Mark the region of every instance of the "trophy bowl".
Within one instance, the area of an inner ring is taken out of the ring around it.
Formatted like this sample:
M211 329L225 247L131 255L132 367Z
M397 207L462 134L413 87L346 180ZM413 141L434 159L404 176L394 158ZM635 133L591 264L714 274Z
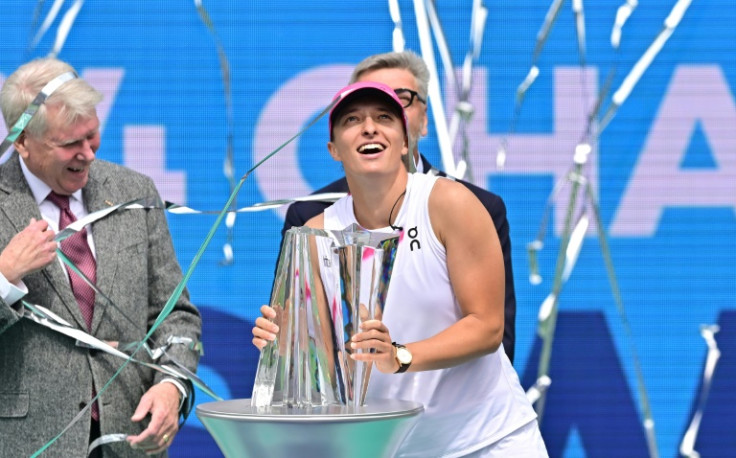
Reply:
M315 457L326 458L388 458L393 456L423 410L420 403L392 400L368 399L363 406L332 405L313 407L295 407L281 406L253 407L250 398L199 404L195 413L227 458Z

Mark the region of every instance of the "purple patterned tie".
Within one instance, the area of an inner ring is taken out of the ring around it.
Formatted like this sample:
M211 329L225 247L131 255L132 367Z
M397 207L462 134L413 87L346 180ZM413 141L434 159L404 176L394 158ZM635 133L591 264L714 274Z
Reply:
M85 228L61 242L61 250L78 269L92 282L96 283L96 261L87 242L87 232ZM94 311L95 293L94 289L90 286L67 265L72 290L86 324L88 332L90 330ZM60 208L59 232L77 219L69 207L69 197L58 194L52 191L46 199ZM91 414L95 420L99 420L99 411L97 401L92 405Z

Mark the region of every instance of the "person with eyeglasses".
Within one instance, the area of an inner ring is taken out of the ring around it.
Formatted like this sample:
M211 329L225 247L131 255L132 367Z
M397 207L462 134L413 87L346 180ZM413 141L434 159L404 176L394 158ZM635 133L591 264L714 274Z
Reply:
M392 88L402 103L408 124L409 151L413 154L406 157L413 157L417 172L447 177L445 173L433 167L425 157L418 152L418 141L428 133L427 98L430 74L423 60L412 51L403 51L378 54L367 57L356 66L350 79L350 83L370 81L382 83ZM456 180L468 188L481 202L491 216L501 245L504 262L505 283L503 350L513 365L514 358L516 302L511 254L511 244L505 204L501 197L484 189L462 180ZM292 203L287 211L282 231L282 238L288 229L304 225L311 218L322 213L332 202L311 201ZM313 192L314 194L348 192L348 186L345 177Z
M392 276L380 315L362 322L345 347L351 359L372 364L365 405L371 406L379 399L416 401L425 407L392 456L399 458L433 457L496 458L546 458L548 454L537 423L537 416L504 352L499 350L503 331L504 272L501 248L490 217L468 189L455 181L427 174L407 173L402 157L409 154L408 128L403 106L392 87L370 81L351 84L338 92L329 117L329 155L343 166L351 192L305 224L315 230L339 230L357 225L372 236L398 236ZM254 345L259 349L276 340L279 326L287 326L273 307L263 306L252 331ZM313 303L328 302L320 281L316 277L309 294ZM366 437L376 433L365 429Z

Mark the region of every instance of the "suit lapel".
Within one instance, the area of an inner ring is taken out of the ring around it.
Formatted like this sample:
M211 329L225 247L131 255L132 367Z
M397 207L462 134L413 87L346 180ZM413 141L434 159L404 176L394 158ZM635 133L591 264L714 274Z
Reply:
M96 286L109 297L112 290L112 286L118 261L118 254L120 250L120 237L116 236L115 217L106 217L92 224L92 232L95 248L97 267L97 279ZM112 196L107 183L108 178L94 162L90 172L90 178L83 191L83 196L88 212L92 213L109 207L118 203L116 197ZM104 298L97 295L95 302L95 311L92 324L92 333L95 333L110 306Z
M7 215L9 224L13 227L15 233L19 232L27 225L31 218L41 219L40 212L36 204L31 191L22 173L19 162L18 156L14 155L6 164L2 166L0 176L0 189L7 194L0 203L0 209Z
M0 209L7 217L7 221L13 226L12 234L18 233L30 222L31 218L41 219L41 214L21 169L18 155L14 154L1 168L0 177L0 188L8 195L3 197L0 203ZM32 292L33 297L46 297L50 294L56 294L61 300L68 312L77 322L81 329L85 329L86 325L73 293L66 273L59 262L55 260L41 271L46 281L40 286L42 290ZM38 304L50 308L53 301L48 299L48 303Z

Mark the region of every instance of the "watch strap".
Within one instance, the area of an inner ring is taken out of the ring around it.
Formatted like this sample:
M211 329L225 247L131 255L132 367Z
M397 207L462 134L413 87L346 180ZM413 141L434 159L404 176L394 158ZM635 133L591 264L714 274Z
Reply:
M403 373L407 371L411 364L411 363L406 364L401 362L398 357L398 355L395 357L398 364L399 364L399 368L393 373L400 374L398 373ZM397 350L401 348L406 349L404 345L396 343L397 342L392 342L392 344Z

